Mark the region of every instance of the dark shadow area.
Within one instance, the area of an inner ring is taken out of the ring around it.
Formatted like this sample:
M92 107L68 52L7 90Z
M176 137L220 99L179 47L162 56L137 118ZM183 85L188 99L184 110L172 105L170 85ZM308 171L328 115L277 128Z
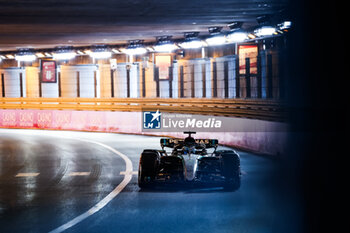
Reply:
M347 86L343 83L346 67L344 56L343 37L334 36L334 32L339 32L343 30L343 21L342 17L346 15L340 3L334 3L314 1L298 1L291 1L290 11L294 28L288 40L288 58L289 62L287 86L287 102L290 110L289 115L292 132L289 136L289 153L278 172L278 177L274 180L276 187L280 187L279 194L279 210L282 214L276 232L292 233L297 232L302 233L339 232L343 231L341 214L344 204L341 197L343 183L340 178L345 176L340 175L341 168L347 153L347 149L343 132L347 124L345 120L349 119L345 109L347 105Z

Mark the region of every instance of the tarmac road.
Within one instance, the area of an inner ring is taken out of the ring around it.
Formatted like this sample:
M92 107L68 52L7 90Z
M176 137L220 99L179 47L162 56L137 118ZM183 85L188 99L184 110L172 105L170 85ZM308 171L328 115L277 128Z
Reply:
M150 191L141 191L137 184L137 172L139 156L143 149L160 148L159 137L133 135L83 132L0 129L0 232L115 232L148 232L152 233L187 232L219 232L270 233L274 231L279 214L276 205L276 188L273 182L268 182L274 174L276 161L249 153L239 151L243 173L241 188L233 192L226 192L220 188L202 189L158 189Z

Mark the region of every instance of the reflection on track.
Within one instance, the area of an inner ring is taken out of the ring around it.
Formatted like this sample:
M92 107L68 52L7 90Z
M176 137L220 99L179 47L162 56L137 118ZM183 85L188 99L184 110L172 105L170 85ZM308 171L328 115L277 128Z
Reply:
M127 156L133 162L133 169L137 170L140 153L144 148L159 148L159 138L143 136L100 133L67 132L24 130L2 130L0 132L0 232L48 232L84 213L114 190L122 182L126 170L125 161L104 147L82 141L68 139L63 137L68 137L99 142L114 148ZM119 195L98 212L72 227L68 228L65 232L200 232L271 232L276 214L273 192L273 185L267 182L273 169L273 161L246 153L240 152L244 172L241 189L234 192L226 192L219 188L191 189L164 187L153 190L141 191L137 185L137 175L132 171L133 178Z

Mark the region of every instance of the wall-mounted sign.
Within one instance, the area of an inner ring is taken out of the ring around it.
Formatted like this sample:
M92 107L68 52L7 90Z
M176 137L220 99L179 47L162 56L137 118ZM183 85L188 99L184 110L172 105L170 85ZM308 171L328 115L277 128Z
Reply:
M57 82L56 71L56 61L50 60L41 60L41 82L46 83L55 83Z
M241 74L245 74L246 70L246 58L250 58L250 73L253 74L257 74L257 63L258 49L257 45L241 45L240 44L238 54L239 52L239 73Z
M171 64L172 60L171 55L157 55L155 58L155 63L156 65L159 69L159 78L160 80L164 80L169 79L169 67L171 67Z

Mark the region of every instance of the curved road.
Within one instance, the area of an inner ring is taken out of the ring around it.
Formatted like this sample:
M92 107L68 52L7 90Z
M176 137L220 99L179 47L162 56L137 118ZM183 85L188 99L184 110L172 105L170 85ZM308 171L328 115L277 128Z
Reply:
M226 192L218 188L214 189L186 190L160 189L149 191L140 191L137 185L137 171L139 156L144 148L160 148L158 137L119 134L55 131L0 129L0 232L61 232L62 228L66 232L148 232L152 233L177 232L255 232L273 232L278 214L275 202L275 187L269 182L274 170L275 161L240 151L243 174L241 188L234 192ZM134 172L126 172L128 160L131 161ZM127 178L132 176L130 183Z

